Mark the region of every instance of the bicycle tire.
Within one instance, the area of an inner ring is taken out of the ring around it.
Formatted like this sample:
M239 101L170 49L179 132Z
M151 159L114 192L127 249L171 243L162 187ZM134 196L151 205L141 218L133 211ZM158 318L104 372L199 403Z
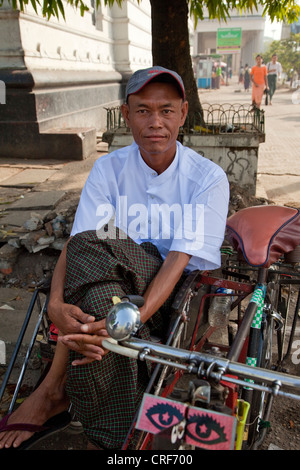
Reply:
M247 447L251 448L256 448L262 444L269 426L269 415L273 397L257 390L253 390L245 396L251 403L248 422L249 426L248 431ZM267 308L264 308L259 332L257 335L256 355L257 359L256 366L261 368L270 369L277 360L281 345L277 347L277 357L274 361L273 341L274 321L272 315L268 314ZM278 305L280 296L277 283L272 283L273 285L269 291L267 291L264 304L269 306L269 312L278 311ZM277 335L277 342L281 340Z
M265 412L267 403L265 393L257 390L252 390L248 394L248 398L245 393L245 399L251 402L248 424L249 422L247 445L251 449L257 440L258 442L261 429L263 429L262 426L268 426L268 422L266 418L266 414ZM268 350L268 347L266 343L266 336L262 328L261 333L260 342L258 350L258 354L257 367L264 368L268 368L269 364L269 360L265 357Z

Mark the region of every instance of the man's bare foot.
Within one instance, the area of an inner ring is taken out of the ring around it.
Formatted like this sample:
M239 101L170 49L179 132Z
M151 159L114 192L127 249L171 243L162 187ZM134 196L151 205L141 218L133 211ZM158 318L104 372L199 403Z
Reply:
M59 390L59 388L52 389L54 393L41 384L40 387L35 390L12 414L9 418L7 424L22 423L39 425L43 425L50 418L68 409L69 401L64 389L64 387ZM0 433L0 449L4 448L8 448L12 446L15 448L31 437L34 433L26 431L7 431Z

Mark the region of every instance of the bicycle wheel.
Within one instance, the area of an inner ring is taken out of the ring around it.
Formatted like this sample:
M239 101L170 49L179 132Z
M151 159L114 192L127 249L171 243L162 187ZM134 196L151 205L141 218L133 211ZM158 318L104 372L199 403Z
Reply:
M265 434L264 430L268 425L269 408L270 406L269 397L263 392L256 390L252 390L251 387L244 393L244 399L251 403L248 424L248 436L247 443L248 447L252 448L258 440L261 441L261 433ZM271 332L270 326L265 316L265 317L262 321L258 349L256 366L262 368L268 368L270 364L270 330Z

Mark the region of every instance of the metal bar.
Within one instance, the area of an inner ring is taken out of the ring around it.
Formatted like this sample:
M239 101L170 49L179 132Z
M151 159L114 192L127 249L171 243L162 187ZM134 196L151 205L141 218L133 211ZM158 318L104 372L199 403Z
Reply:
M36 289L32 297L29 307L27 311L26 316L21 329L15 348L8 367L4 377L0 391L0 402L2 398L13 368L20 348L31 317L33 310L39 291L39 289Z
M47 301L46 299L43 306L40 310L40 312L37 323L34 330L31 340L27 349L27 351L22 367L21 371L19 375L18 381L15 388L13 397L11 401L9 409L9 414L13 410L19 391L20 387L22 383L23 379L28 363L39 329L43 316L45 312L45 308Z
M283 361L287 358L291 351L293 341L296 328L297 321L298 317L298 314L300 306L300 292L299 290L298 294L296 306L293 320L292 327L289 340L288 347L286 354L283 360Z
M180 370L195 374L199 373L199 367L204 363L209 365L210 372L201 368L202 376L207 376L217 380L225 380L245 387L248 383L243 380L228 376L228 374L255 380L264 384L268 382L269 386L254 382L250 386L254 389L300 400L300 396L295 393L287 392L275 388L283 385L300 389L300 378L296 376L291 376L282 373L259 368L255 368L243 364L231 362L224 358L217 357L203 353L190 353L190 361L186 361L186 351L178 349L177 354L173 354L168 351L174 348L161 345L153 345L149 342L141 340L134 341L134 345L131 341L126 341L127 347L120 344L113 344L105 339L105 347L122 355L123 349L126 356L129 348L134 347L137 356L146 351L143 355L143 359L147 361L155 362L173 367ZM173 361L162 358L164 357L172 357ZM216 365L216 372L213 370ZM181 361L177 359L181 357ZM161 351L165 350L164 354Z
M228 288L234 290L246 292L250 293L253 292L254 288L253 284L239 282L237 281L232 281L221 278L215 278L211 276L201 275L200 282L211 285Z
M244 344L249 334L250 328L255 314L257 309L257 304L252 302L248 304L248 305L241 324L238 330L232 345L228 354L228 359L233 361L237 361L239 357L242 350Z
M228 373L263 382L275 383L273 381L278 381L285 385L300 388L300 377L294 376L257 367L256 368L237 362L231 361L226 358L211 355L207 353L187 351L179 348L174 349L174 348L160 344L153 343L136 338L131 339L123 342L121 344L128 348L132 348L141 352L144 350L149 350L149 355L157 355L164 359L172 358L172 361L184 362L188 365L193 364L197 368L202 362L209 366L214 364L218 370L222 370L226 374Z

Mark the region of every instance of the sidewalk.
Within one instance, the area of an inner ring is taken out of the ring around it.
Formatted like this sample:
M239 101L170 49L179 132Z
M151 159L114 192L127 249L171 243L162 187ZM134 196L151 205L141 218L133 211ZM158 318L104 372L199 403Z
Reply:
M300 207L300 90L296 92L286 88L282 88L277 90L273 98L273 102L272 106L261 106L265 113L265 118L266 138L265 143L259 145L259 150L257 185L256 197L264 197L278 204L289 205ZM237 84L237 80L233 78L228 86L223 86L218 90L200 91L200 98L202 103L228 103L251 104L251 91L245 92L242 86Z

